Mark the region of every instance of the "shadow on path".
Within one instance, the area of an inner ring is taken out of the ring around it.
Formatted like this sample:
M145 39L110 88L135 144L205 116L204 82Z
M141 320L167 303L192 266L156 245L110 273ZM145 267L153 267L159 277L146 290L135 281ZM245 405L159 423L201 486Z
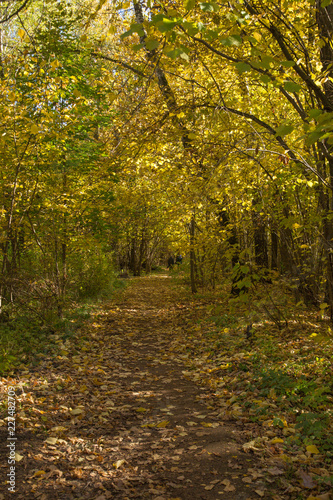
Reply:
M17 472L15 498L35 499L94 500L118 499L247 500L260 498L260 477L253 483L254 470L253 457L242 452L240 431L229 422L223 422L210 392L187 377L187 370L176 350L175 343L185 326L178 291L172 288L167 275L132 279L130 285L119 299L111 304L95 322L73 342L64 346L57 360L46 360L37 371L4 382L24 386L24 392L17 396L19 408L17 418L17 450L23 458L16 465ZM2 478L0 499L13 498ZM6 450L3 451L2 471L7 474ZM2 426L2 438L5 443L7 430Z

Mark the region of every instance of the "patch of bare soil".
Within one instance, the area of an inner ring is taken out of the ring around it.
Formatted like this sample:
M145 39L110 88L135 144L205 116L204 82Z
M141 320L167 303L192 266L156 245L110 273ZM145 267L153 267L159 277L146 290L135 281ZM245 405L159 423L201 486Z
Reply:
M36 370L1 380L4 399L8 385L14 386L16 393L16 436L15 493L8 492L8 435L7 422L3 416L1 431L1 466L0 499L29 499L96 500L115 499L248 500L272 497L263 486L263 477L256 467L257 458L242 451L243 430L240 424L223 420L213 395L208 389L193 382L173 345L185 326L179 293L171 287L168 275L133 279L121 298L109 305L89 328L73 340L62 345L58 359L44 359Z

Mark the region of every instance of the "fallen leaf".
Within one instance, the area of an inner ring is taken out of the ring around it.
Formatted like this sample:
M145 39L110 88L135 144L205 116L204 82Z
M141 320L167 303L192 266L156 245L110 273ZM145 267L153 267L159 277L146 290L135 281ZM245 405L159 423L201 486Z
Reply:
M33 475L33 477L39 477L45 474L46 474L46 472L42 470L38 470L40 471L36 471Z
M229 486L231 483L229 479L225 479L221 481L221 483L227 486Z
M269 474L270 474L275 476L284 474L284 471L282 470L277 467L272 467L267 470Z
M65 427L61 426L56 426L52 428L51 427L51 432L57 432L61 433L66 431L69 430Z
M125 462L125 460L123 459L121 459L117 461L112 465L117 469L119 469Z
M52 437L48 437L50 438L47 438L44 442L51 445L55 445L57 443L58 439L59 438Z
M243 477L242 480L243 482L248 483L252 483L252 478L248 477Z
M310 445L306 447L307 452L311 454L320 454L320 452L316 446L317 445Z
M271 443L272 444L280 443L284 443L284 440L280 438L276 438L272 440Z
M331 500L333 497L333 490L332 492L328 492L320 495L314 496L310 495L307 499L308 500Z
M301 483L304 488L312 489L316 487L317 483L313 481L312 477L303 470L301 468L297 473L297 475L301 478L302 482L303 483Z
M243 444L243 447L244 451L248 451L251 450L255 451L259 451L259 447L258 449L257 444L255 441L256 440L253 440L247 443Z
M217 484L213 484L209 485L205 486L205 487L204 489L208 491L212 490L216 485Z
M227 492L231 492L235 491L236 488L232 485L229 485L225 487L224 491Z
M162 421L157 424L156 427L161 428L165 428L169 423L169 421L165 420L166 421Z
M80 408L77 408L70 411L70 412L72 416L76 416L82 414L83 412L84 411Z

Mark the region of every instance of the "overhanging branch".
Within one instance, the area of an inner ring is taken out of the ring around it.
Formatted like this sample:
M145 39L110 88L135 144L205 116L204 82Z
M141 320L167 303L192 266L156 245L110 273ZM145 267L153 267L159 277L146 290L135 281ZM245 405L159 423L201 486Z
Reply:
M25 0L21 6L14 12L3 19L0 20L0 24L2 24L8 21L19 14L28 4L30 0Z

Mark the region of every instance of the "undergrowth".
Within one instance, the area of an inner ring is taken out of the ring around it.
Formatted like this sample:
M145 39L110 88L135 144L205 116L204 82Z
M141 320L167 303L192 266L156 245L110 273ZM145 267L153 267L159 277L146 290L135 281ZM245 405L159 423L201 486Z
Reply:
M126 281L117 279L110 282L101 290L91 296L86 296L80 300L69 302L70 306L65 311L61 319L55 313L42 315L31 312L17 312L14 307L6 309L5 321L0 324L0 376L16 369L23 369L29 364L34 365L38 363L38 359L46 354L56 356L59 351L61 342L73 337L82 326L93 317L103 301L108 301L115 293L119 293L126 285Z
M333 388L332 371L333 339L332 328L328 320L322 318L321 311L309 310L302 304L296 304L279 283L269 286L269 298L265 292L265 286L258 287L244 300L233 299L230 294L230 281L213 292L202 291L192 297L192 306L185 315L184 334L185 339L177 348L184 353L196 381L208 386L215 394L218 406L224 416L249 426L253 425L253 435L256 439L256 446L276 456L289 465L294 472L301 468L316 468L322 482L326 486L331 482L333 475L331 463L333 455ZM266 312L272 302L283 320L279 324ZM246 334L248 324L252 324L251 337Z

